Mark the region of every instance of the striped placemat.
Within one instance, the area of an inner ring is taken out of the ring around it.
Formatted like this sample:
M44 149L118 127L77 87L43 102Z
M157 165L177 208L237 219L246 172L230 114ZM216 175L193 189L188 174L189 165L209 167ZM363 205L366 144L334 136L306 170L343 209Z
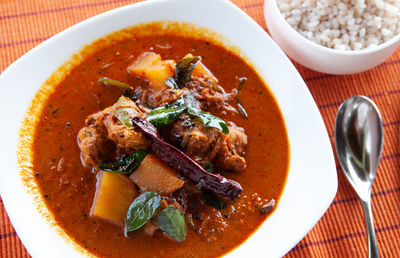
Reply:
M399 136L400 112L400 48L391 58L378 67L366 72L354 75L340 76L327 75L312 71L298 64L294 64L306 82L319 108L326 125L330 137L333 145L333 128L336 112L341 102L351 96L360 94L365 95L373 99L381 110L384 122L385 144L382 161L372 191L373 208L378 242L382 257L400 257L400 175ZM0 1L0 72L33 47L55 34L87 18L114 8L135 2L131 0L60 0L56 1L36 0L27 1L19 0ZM288 253L286 257L366 257L367 249L366 234L361 206L355 194L350 187L338 166L339 189L336 198L324 216L304 239ZM29 257L10 222L0 199L0 257ZM263 14L263 0L233 0L234 3L247 13L265 29L266 27Z

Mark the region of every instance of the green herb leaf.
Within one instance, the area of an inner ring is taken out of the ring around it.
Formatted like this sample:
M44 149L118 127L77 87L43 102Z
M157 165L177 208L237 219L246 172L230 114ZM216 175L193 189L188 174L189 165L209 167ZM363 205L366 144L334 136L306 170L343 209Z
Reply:
M119 108L114 111L114 113L118 120L122 123L128 128L129 128L133 127L132 120L133 117L132 112L132 108L126 107L124 108Z
M196 56L194 57L190 57L184 58L177 63L176 68L176 72L174 76L168 78L164 83L168 86L172 88L179 89L186 87L188 82L190 82L190 78L196 65L201 62L201 58L200 56Z
M229 134L229 129L224 120L221 119L211 114L192 107L188 107L187 110L188 113L199 118L199 119L205 127L212 127L217 129L221 131L225 134Z
M184 217L178 209L170 206L167 206L159 215L157 221L158 227L167 234L174 239L179 242L181 242L185 240L187 235L186 229L186 225Z
M121 158L114 162L108 163L101 163L98 165L100 169L107 172L116 173L129 174L139 166L142 161L146 156L148 154L152 152L151 150L139 150L125 158Z
M121 96L115 105L120 106L122 107L115 109L114 114L120 122L124 124L127 128L129 128L133 127L132 120L136 115L137 117L138 110L134 110L136 109L132 107L129 107L131 102L130 102L129 98L125 96Z
M186 107L185 105L180 105L182 106L164 107L163 107L155 109L148 114L146 118L148 121L156 127L159 128L169 124L176 120L180 114L184 111L185 111Z
M206 191L204 191L203 194L203 199L204 203L208 205L217 209L222 210L227 208L227 203L224 202L217 198L213 193Z
M113 86L127 90L130 90L132 87L129 85L125 83L105 77L101 77L98 81L98 83L102 83L108 86Z
M185 58L179 61L176 66L176 82L179 88L187 87L186 86L186 84L190 82L190 78L192 74L194 69L201 60L201 56L194 56L196 57L191 57Z
M186 111L190 114L194 116L199 118L199 119L205 127L213 127L221 131L225 134L229 134L229 129L224 120L221 119L209 113L202 111L199 107L199 103L193 95L189 94L187 95L182 97L185 104L187 108Z
M145 192L137 197L132 203L129 208L126 216L125 227L124 231L126 238L129 231L133 231L143 226L147 221L151 219L154 214L161 204L161 198L159 194L154 192Z
M147 120L156 127L159 128L167 125L175 121L179 116L182 112L186 111L190 114L194 116L199 118L199 119L205 127L212 127L217 129L221 131L225 134L229 134L229 129L224 120L221 119L209 113L203 111L198 108L198 102L191 94L179 97L172 105L168 105L163 107L157 108L152 111L147 115L146 120Z

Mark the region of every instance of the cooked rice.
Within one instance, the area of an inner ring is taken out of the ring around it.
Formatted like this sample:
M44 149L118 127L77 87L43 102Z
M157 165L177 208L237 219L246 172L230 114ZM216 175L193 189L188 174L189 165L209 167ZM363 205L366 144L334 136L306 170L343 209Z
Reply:
M389 40L400 33L400 0L277 0L278 6L289 24L305 37L321 45L332 48L342 50L358 50L375 47L380 44Z

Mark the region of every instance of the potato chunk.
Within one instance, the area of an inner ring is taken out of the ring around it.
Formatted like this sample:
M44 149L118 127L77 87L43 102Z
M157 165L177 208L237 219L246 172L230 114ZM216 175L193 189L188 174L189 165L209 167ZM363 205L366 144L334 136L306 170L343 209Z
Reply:
M183 186L184 181L177 177L177 172L162 162L156 155L152 154L148 154L145 159L141 162L140 166L133 172L129 178L144 191L152 191L156 192L160 194L167 194L173 192Z
M125 218L129 207L138 194L136 188L132 182L128 177L124 175L106 172L101 172L98 178L95 195L90 215L96 217L101 218L116 225L123 226L125 222Z
M174 75L175 71L175 66L176 64L174 60L162 60L160 55L152 52L145 52L138 57L127 69L130 74L149 81L150 87L156 90L161 90L167 87L164 83L166 79Z

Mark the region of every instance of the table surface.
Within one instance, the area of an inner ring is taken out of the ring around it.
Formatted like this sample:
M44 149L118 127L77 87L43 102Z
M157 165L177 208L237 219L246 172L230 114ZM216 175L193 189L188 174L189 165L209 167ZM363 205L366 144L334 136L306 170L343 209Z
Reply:
M333 147L333 133L335 116L339 106L348 97L361 94L370 97L379 107L383 116L385 140L382 160L372 190L372 206L374 214L378 243L382 257L400 257L400 172L399 139L400 109L400 47L392 57L379 66L369 71L355 75L337 76L322 74L308 69L298 64L294 63L306 83L318 106L325 123ZM38 44L57 33L85 19L108 10L135 2L131 0L60 0L56 1L36 0L29 1L17 0L2 0L0 4L0 72L4 71L11 63ZM361 205L353 191L343 175L341 169L337 165L339 185L336 197L328 210L312 230L285 256L295 257L366 257L367 250L366 233ZM29 257L10 222L0 198L0 257ZM263 13L263 0L233 0L233 2L253 18L262 28L266 29Z

